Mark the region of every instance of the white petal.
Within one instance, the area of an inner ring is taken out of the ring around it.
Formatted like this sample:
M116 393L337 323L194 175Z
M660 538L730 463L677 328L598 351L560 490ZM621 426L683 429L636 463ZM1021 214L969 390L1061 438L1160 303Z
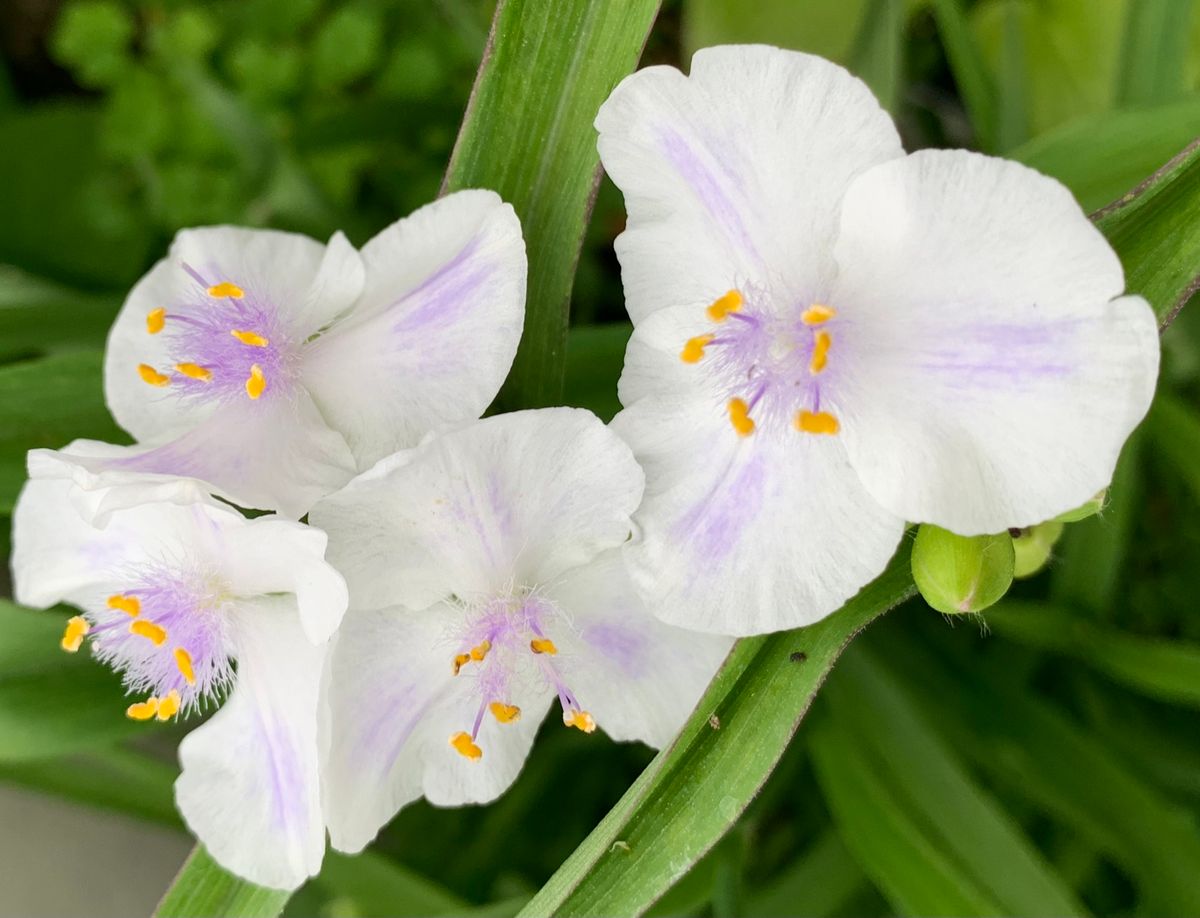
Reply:
M385 229L363 248L367 285L351 316L313 342L306 357L305 381L327 421L346 436L362 469L397 449L414 446L424 434L479 417L498 391L512 363L523 325L526 272L525 250L519 221L511 207L490 191L465 191L447 196Z
M829 357L845 367L834 394L850 459L869 492L889 510L912 521L930 521L966 535L1037 523L1082 503L1110 482L1119 450L1151 403L1159 353L1154 314L1140 297L1116 299L1124 284L1118 258L1063 186L1020 165L961 151L924 151L865 173L847 193L837 254L842 274L832 303L849 324Z
M336 639L326 686L329 714L325 742L324 797L332 845L342 851L360 852L401 807L423 795L438 806L486 802L499 796L513 782L526 757L552 695L546 690L534 705L525 701L520 721L502 725L486 719L478 741L484 753L480 760L465 759L448 744L451 735L471 730L480 702L467 672L453 677L450 664L454 651L446 632L463 614L459 608L439 605L419 613L397 608L368 612L353 611L348 615Z
M810 624L833 612L885 568L904 529L903 520L880 507L860 485L837 438L765 431L738 438L720 407L704 400L648 397L617 415L612 425L630 444L646 472L646 496L634 519L641 532L627 548L627 562L633 581L656 616L673 625L717 634L752 635Z
M273 397L228 403L188 433L159 446L115 448L109 455L77 460L95 474L118 471L186 477L209 482L214 491L243 507L275 510L294 519L304 515L319 498L337 489L352 477L355 464L343 437L328 427L306 392L299 390Z
M183 739L179 750L182 772L176 784L176 801L188 825L220 865L251 882L275 888L294 889L319 870L324 851L324 830L320 803L317 742L318 694L325 651L307 641L297 617L293 598L261 600L241 608L235 622L238 659L237 681L232 693L216 716Z
M556 661L574 695L603 731L616 740L639 740L657 748L666 745L679 730L732 646L732 639L675 628L656 619L638 597L626 571L620 548L603 554L593 562L568 572L546 591L572 623L573 629L556 632L560 654Z
M810 55L763 46L726 46L697 51L689 78L670 67L651 67L625 78L602 107L596 119L602 163L627 200L628 227L616 242L629 313L636 324L661 306L711 302L732 288L765 287L779 297L817 301L833 275L832 246L840 198L851 180L868 167L903 154L895 127L863 83L835 64Z
M246 525L231 529L224 535L221 546L221 568L232 591L239 595L290 593L296 596L301 624L309 641L315 644L323 643L336 631L347 606L347 591L344 579L324 558L328 541L325 533L314 527L276 517L263 517L247 521Z
M346 576L354 608L379 608L397 603L421 609L453 593L465 597L494 594L516 584L538 585L624 541L630 532L629 517L641 497L642 475L627 447L589 412L565 407L512 413L485 419L426 441L406 457L388 460L383 474L369 472L314 508L309 519L330 534L329 560Z

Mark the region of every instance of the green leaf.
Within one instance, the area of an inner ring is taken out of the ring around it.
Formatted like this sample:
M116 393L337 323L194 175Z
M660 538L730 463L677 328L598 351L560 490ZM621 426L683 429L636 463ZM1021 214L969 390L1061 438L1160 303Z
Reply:
M986 621L998 634L1037 648L1073 657L1133 690L1159 700L1200 708L1200 645L1160 638L1146 637L1103 626L1061 607L1037 602L1007 602L987 612Z
M700 48L717 44L761 42L812 53L843 63L847 61L862 27L869 0L758 0L750 4L743 0L687 0L683 7L683 43L688 57Z
M460 915L468 909L468 903L423 877L370 851L351 856L328 850L317 883L337 895L352 900L356 915L385 915L401 918L441 915Z
M589 409L607 422L621 409L617 394L617 382L621 373L625 351L632 329L628 323L617 323L609 325L570 328L568 335L563 404Z
M875 618L914 592L907 573L908 553L902 550L884 574L852 599L840 612L808 628L739 641L675 741L661 751L618 803L520 914L530 916L639 914L689 870L739 817L775 766L834 661L852 637Z
M906 0L870 0L866 13L862 19L849 60L849 69L868 84L884 108L895 113L903 88L903 42L906 19Z
M1131 104L1159 102L1177 97L1185 91L1184 77L1189 38L1189 27L1194 5L1193 0L1134 0L1127 5L1125 32L1116 95L1120 101Z
M1083 915L1086 911L1027 836L1012 821L1001 804L973 778L955 752L938 734L901 685L879 664L866 646L858 645L843 659L827 691L834 717L829 729L864 762L870 778L883 788L888 805L896 809L908 836L922 840L915 850L935 853L939 864L958 879L950 885L979 891L1004 914ZM880 862L861 862L883 889L900 891L899 896L888 895L893 904L915 914L963 913L938 905L936 876L920 877L920 863L907 864L893 850ZM841 759L826 754L821 772L822 786L838 785L840 801L833 813L850 818L866 832L877 815L854 793L854 782L842 770ZM843 830L843 838L852 851L865 842L877 858L879 838L862 839Z
M829 830L808 849L797 862L783 870L770 885L750 897L745 911L750 918L790 918L799 914L813 918L853 913L849 907L868 887L867 878L835 831Z
M33 275L9 265L0 265L0 365L18 357L24 358L48 352L88 346L96 348L103 347L106 335L120 304L120 295L92 294Z
M558 404L562 387L569 297L599 168L593 121L597 110L620 79L634 69L658 9L658 0L577 0L502 0L497 10L488 47L448 169L444 191L475 187L492 188L513 205L523 224L529 264L525 331L512 371L499 399L504 408Z
M200 916L223 916L227 918L273 918L280 913L290 896L290 892L264 888L240 879L226 872L198 845L181 868L180 872L154 913L155 918L196 918Z
M1157 396L1147 419L1146 430L1156 449L1156 454L1171 464L1196 501L1200 503L1200 463L1196 462L1200 454L1200 416L1186 402L1166 392L1160 392Z
M966 109L981 148L987 151L995 150L998 111L995 82L982 57L982 53L966 19L962 0L932 0L931 4L935 20L958 91Z

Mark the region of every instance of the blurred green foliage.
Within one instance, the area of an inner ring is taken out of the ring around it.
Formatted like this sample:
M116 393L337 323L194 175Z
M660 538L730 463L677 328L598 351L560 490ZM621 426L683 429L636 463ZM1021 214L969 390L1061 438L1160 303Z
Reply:
M1048 564L982 617L942 618L914 601L875 624L848 650L772 778L736 828L655 907L653 915L877 915L931 912L996 913L1197 914L1200 870L1200 618L1195 601L1200 552L1200 317L1186 309L1165 335L1161 394L1143 430L1127 447L1103 513L1066 526ZM127 288L161 253L178 227L214 222L280 226L324 237L341 227L357 242L436 195L488 32L489 0L69 0L0 8L0 552L28 449L80 437L119 438L101 400L100 357L108 324ZM830 55L863 75L897 118L908 147L965 146L1016 157L1061 179L1093 210L1133 187L1200 133L1200 2L1185 0L676 0L665 4L643 61L683 64L693 48L723 41L763 41ZM513 914L599 821L650 759L649 751L547 726L513 790L489 807L444 811L420 802L401 813L365 860L336 859L287 906L298 915L438 914L478 905L489 915ZM171 798L176 731L142 729L131 743L111 673L54 651L60 618L0 604L0 779L175 826ZM620 195L602 185L575 283L566 398L610 417L627 334L612 241L623 225ZM1195 206L1181 198L1180 233L1194 233Z

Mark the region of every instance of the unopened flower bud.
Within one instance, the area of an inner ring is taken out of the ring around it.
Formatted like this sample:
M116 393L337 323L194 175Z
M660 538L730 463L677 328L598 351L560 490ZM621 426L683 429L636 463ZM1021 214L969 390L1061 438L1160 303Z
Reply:
M1004 596L1013 579L1015 558L1012 537L1007 533L970 537L958 535L930 524L922 524L919 529L913 547L911 563L913 575L919 590L929 605L942 613L955 614L982 611Z
M1091 499L1080 506L1057 516L1050 522L1061 523L1068 523L1080 521L1098 513L1103 509L1107 496L1107 490L1102 490Z
M1041 570L1049 559L1053 548L1064 530L1064 523L1056 520L1036 525L1026 529L1012 539L1015 556L1014 577L1021 578L1032 576Z

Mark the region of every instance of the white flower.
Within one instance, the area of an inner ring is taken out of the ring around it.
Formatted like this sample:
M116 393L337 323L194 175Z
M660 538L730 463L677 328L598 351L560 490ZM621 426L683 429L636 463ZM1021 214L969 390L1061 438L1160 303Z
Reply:
M67 624L61 645L71 653L90 643L93 654L120 673L128 690L140 696L125 713L140 721L168 721L224 701L218 713L184 739L179 751L183 771L176 785L176 801L187 824L222 866L256 883L292 889L320 870L326 837L320 805L317 734L319 689L327 639L336 630L347 603L345 580L323 559L327 539L321 531L277 516L248 520L228 506L198 494L188 483L149 482L141 491L130 477L121 488L103 497L105 526L101 529L83 520L71 502L69 480L35 479L26 484L14 513L13 573L17 601L41 608L65 601L83 610Z
M587 411L558 408L503 415L471 424L386 459L313 509L311 518L330 533L329 559L348 577L352 607L336 639L328 677L329 729L323 787L332 844L343 851L360 851L400 807L424 794L435 805L491 801L515 779L546 711L557 697L565 725L590 733L598 726L615 739L664 744L682 723L732 642L666 627L646 611L630 588L617 548L629 537L630 517L642 494L643 476L625 444Z
M98 444L74 444L67 457L95 472L157 473L205 480L236 503L299 517L316 501L386 454L413 445L428 432L478 417L496 394L511 364L522 329L526 265L519 222L511 207L490 191L464 191L443 198L385 229L358 253L339 232L325 246L305 236L277 231L219 227L180 231L169 253L133 288L109 336L105 386L111 412L140 445L116 451Z
M864 84L839 67L809 55L756 46L712 48L696 53L689 78L669 67L652 67L626 78L602 108L596 121L603 164L625 195L630 222L616 244L634 327L619 392L626 409L614 422L647 472L646 500L636 518L642 534L628 554L634 581L663 620L701 630L750 635L810 623L830 613L884 568L908 522L929 521L962 534L992 533L1040 522L1083 503L1108 484L1122 443L1149 406L1157 372L1158 346L1153 313L1139 297L1122 297L1123 272L1114 252L1061 184L1014 163L962 151L903 152L895 129Z

